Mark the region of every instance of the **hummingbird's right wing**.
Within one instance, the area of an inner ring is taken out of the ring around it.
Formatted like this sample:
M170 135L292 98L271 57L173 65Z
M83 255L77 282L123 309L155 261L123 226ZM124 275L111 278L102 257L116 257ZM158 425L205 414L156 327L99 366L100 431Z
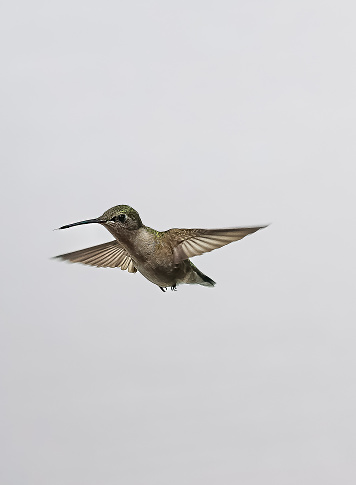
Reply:
M80 263L100 267L112 267L110 268L120 267L122 271L127 269L130 273L135 273L137 271L131 258L127 251L115 240L102 244L96 246L73 252L57 256L55 258L66 260L73 263Z
M173 256L175 264L187 259L224 246L232 242L240 240L246 236L253 233L267 226L258 226L254 227L245 227L221 229L171 229L167 232L170 236L173 243Z

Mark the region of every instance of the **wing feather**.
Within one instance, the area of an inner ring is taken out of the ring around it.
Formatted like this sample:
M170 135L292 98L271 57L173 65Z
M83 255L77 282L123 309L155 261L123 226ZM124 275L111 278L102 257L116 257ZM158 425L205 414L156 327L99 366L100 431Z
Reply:
M132 260L131 260L128 267L128 272L133 273L134 273L138 270L134 267Z
M98 267L110 267L112 268L119 267L123 270L127 269L130 273L134 273L137 271L129 254L124 247L123 247L115 240L110 242L70 253L60 255L55 257L56 258L68 261L72 263L80 263Z
M173 253L174 261L176 264L184 260L213 250L224 246L230 243L241 239L248 235L253 233L267 226L257 226L255 227L248 227L225 229L172 229L168 231L173 241Z

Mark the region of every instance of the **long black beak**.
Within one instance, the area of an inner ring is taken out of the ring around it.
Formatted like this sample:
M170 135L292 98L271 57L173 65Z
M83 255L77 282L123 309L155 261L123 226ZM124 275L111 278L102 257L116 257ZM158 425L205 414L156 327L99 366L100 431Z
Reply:
M92 219L78 222L67 225L65 225L59 228L60 229L64 229L79 225L89 224L94 223L101 223L106 222L100 219L96 218L97 219Z

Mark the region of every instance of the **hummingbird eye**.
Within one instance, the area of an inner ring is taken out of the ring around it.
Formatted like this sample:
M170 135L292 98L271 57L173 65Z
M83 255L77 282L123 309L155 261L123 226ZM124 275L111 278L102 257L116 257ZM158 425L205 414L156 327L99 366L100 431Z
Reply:
M122 223L125 222L127 217L126 214L121 214L114 216L109 220L112 222L118 222L118 221Z
M124 222L126 219L126 215L124 214L120 214L116 216L115 216L110 219L110 221L115 222L119 221L120 222Z

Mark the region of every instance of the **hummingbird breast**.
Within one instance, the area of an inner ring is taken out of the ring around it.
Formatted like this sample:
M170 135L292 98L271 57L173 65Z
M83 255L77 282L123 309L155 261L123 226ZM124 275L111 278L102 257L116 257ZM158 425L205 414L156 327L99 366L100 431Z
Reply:
M163 234L145 227L142 227L133 234L128 235L124 234L116 235L115 236L119 243L123 245L131 257L137 270L147 279L156 285L164 287L172 286L180 282L182 278L184 279L186 271L188 268L185 262L176 265L173 261L173 249L170 240Z

